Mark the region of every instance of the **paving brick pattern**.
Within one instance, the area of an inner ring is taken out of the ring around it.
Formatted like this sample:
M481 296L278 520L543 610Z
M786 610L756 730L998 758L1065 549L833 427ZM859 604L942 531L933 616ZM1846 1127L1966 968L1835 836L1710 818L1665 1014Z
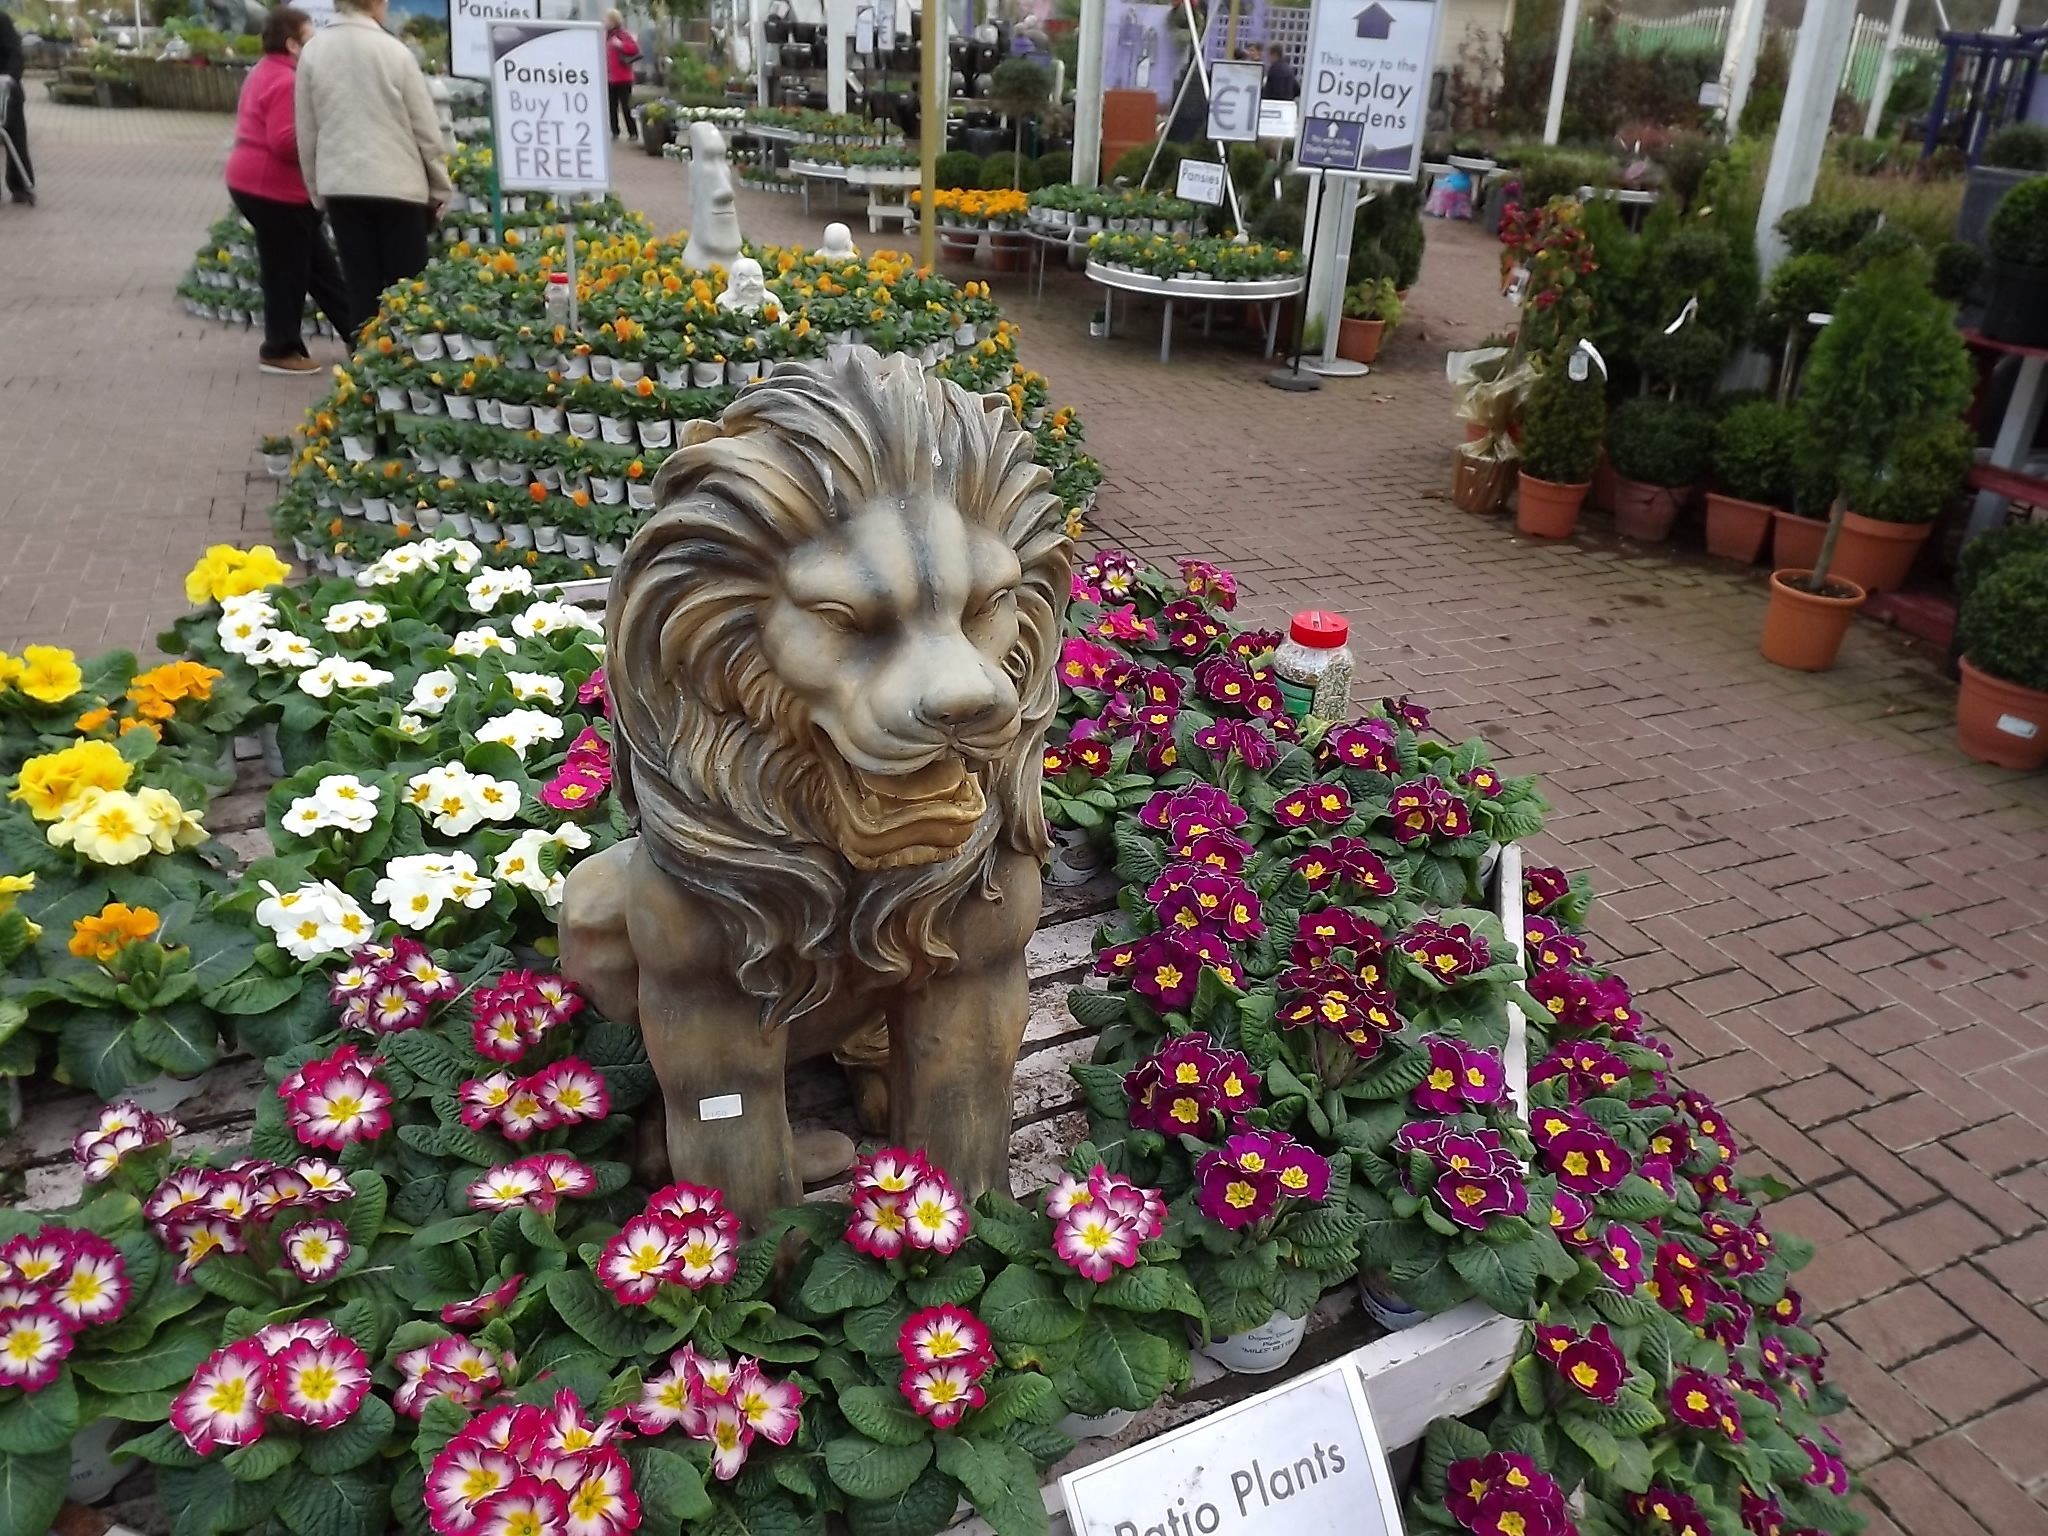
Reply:
M1565 545L1539 545L1453 507L1446 496L1453 425L1441 357L1504 323L1490 248L1471 231L1432 224L1429 265L1380 370L1308 396L1268 390L1250 335L1225 316L1209 341L1183 316L1171 366L1156 363L1157 309L1120 312L1115 340L1087 339L1093 293L1077 275L1055 271L1040 306L1014 277L996 276L997 295L1026 329L1024 357L1084 412L1092 447L1110 467L1095 534L1159 559L1196 552L1236 568L1253 618L1271 622L1311 598L1352 615L1364 687L1418 693L1452 735L1484 734L1518 771L1541 774L1556 812L1535 854L1592 872L1602 897L1594 932L1676 1048L1686 1082L1720 1098L1753 1150L1746 1166L1796 1186L1774 1219L1820 1245L1803 1287L1857 1407L1842 1432L1865 1480L1875 1536L2048 1536L2048 909L2048 783L1967 764L1951 748L1952 694L1932 656L1868 623L1855 628L1835 672L1810 678L1773 669L1755 654L1765 595L1757 574L1615 541L1598 526ZM254 338L184 318L169 291L222 198L223 119L31 106L44 206L0 217L0 646L40 637L76 645L141 644L182 607L179 576L205 541L261 534L269 491L253 459L256 434L289 426L313 388L256 373ZM630 153L616 167L621 190L663 230L687 218L686 172ZM742 214L756 238L812 239L831 211L749 192Z

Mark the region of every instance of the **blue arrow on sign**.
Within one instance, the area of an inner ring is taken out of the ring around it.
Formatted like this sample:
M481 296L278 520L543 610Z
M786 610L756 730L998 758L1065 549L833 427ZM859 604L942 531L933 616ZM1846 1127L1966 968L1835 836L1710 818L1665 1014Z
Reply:
M1394 19L1391 13L1376 3L1356 14L1356 38L1372 40L1384 40L1389 37Z

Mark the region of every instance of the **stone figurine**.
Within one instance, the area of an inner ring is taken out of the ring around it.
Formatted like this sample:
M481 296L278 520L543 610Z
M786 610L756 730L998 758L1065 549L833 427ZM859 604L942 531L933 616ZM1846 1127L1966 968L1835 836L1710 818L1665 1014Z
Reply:
M1028 1014L1025 946L1036 925L1046 830L1039 799L1043 734L1055 708L1059 621L1068 594L1070 545L1047 475L1006 404L925 373L914 359L856 348L835 362L786 362L713 421L693 423L655 481L659 510L634 537L611 585L606 666L615 711L617 787L639 834L578 865L568 877L561 922L563 968L610 1017L638 1024L665 1098L667 1160L674 1176L717 1187L749 1223L803 1196L783 1085L788 1064L830 1052L866 1067L866 1103L884 1112L891 1141L926 1148L968 1195L1008 1184L1012 1073Z
M742 240L725 141L718 128L707 122L693 122L689 127L691 226L683 257L685 265L705 270L715 265L729 269L741 252Z
M824 228L822 245L815 252L815 257L822 260L843 261L858 259L859 253L854 244L849 226L842 222L831 222Z
M760 262L750 257L740 256L730 263L727 287L717 295L716 304L722 310L751 315L759 311L775 296L767 286Z

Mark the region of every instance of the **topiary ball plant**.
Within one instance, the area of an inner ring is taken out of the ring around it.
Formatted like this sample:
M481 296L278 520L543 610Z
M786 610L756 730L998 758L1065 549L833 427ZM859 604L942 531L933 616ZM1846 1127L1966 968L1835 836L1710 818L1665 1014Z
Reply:
M1995 259L2015 266L2048 267L2048 175L2021 182L2002 199L1988 224L1987 239L1991 256Z
M2042 172L2048 172L2048 127L2037 123L2012 123L1991 136L1985 143L1977 163L1981 167Z
M1583 485L1592 480L1607 416L1603 380L1591 369L1586 379L1576 382L1569 377L1569 347L1561 347L1543 361L1539 375L1523 401L1521 416L1521 472L1532 478L1560 485Z
M1702 477L1711 463L1714 440L1712 417L1702 407L1651 397L1628 400L1615 413L1608 436L1608 452L1616 474L1625 479L1670 488L1689 486Z
M937 157L934 181L937 189L976 189L981 183L982 160L979 156L967 151L949 151Z
M1783 509L1791 505L1798 440L1798 423L1794 413L1769 401L1756 400L1729 409L1716 428L1712 456L1713 468L1731 497Z
M2048 523L2030 523L2007 526L1989 531L1967 542L1957 560L1954 581L1959 608L1967 608L1977 587L2010 561L2039 555L2048 557Z
M2048 551L2034 551L2006 560L1976 586L1958 616L1958 637L1962 655L1983 673L2034 691L2048 692Z

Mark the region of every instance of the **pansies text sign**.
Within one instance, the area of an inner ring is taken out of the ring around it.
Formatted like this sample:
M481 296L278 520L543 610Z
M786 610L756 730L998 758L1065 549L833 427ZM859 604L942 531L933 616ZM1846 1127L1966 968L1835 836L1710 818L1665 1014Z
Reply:
M1402 1529L1391 1479L1356 1370L1341 1361L1062 1478L1062 1491L1073 1536L1400 1536Z
M491 73L494 108L494 162L502 189L510 191L544 191L560 195L609 191L606 74L602 26L594 23L502 22L490 25Z
M1322 162L1325 169L1349 170L1376 177L1412 179L1418 170L1442 5L1429 0L1315 0L1303 72L1301 109L1304 140L1315 134L1319 124L1348 123L1359 125L1359 158L1344 166Z

